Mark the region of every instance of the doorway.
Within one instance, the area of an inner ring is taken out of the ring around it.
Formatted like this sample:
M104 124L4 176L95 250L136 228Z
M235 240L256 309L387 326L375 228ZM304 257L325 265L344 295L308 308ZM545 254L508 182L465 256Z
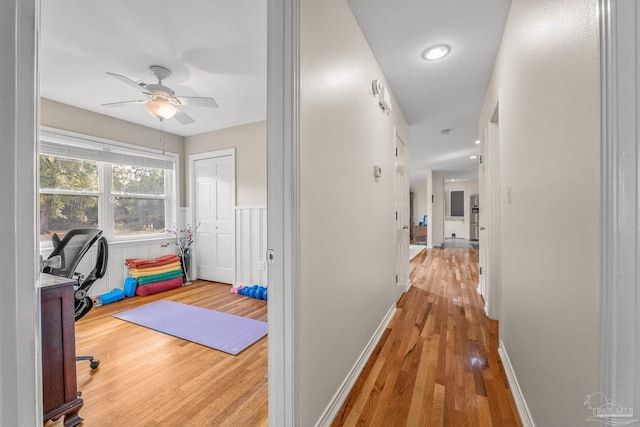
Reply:
M481 142L481 161L479 173L481 196L479 210L480 278L479 291L485 300L485 310L488 316L495 320L499 320L499 316L501 292L501 241L500 237L501 217L501 197L499 119L499 107L497 106L485 130L485 135Z
M196 238L197 242L195 257L195 278L217 282L235 284L235 214L234 209L236 202L235 179L235 149L228 149L189 156L192 194L191 205L193 209L193 222L196 226Z
M220 229L224 227L228 230L229 229L233 230L233 222L235 219L235 211L234 213L235 199L231 198L235 195L235 183L230 184L229 182L225 182L221 186L221 177L226 176L234 177L235 170L228 173L219 171L221 165L217 164L216 167L217 171L215 175L215 186L217 191L211 196L212 199L219 201L223 193L231 197L225 207L220 208L220 204L218 204L212 216L217 222L213 227L217 227L218 231L212 238L213 243L209 246L213 252L216 252L218 256L213 257L216 262L214 263L215 270L215 274L221 275L213 279L222 282L233 283L235 274L234 270L235 264L235 247L234 249L235 242L234 235ZM200 265L196 267L201 273L205 271L207 266ZM206 259L205 257L196 255L193 258L196 265L197 259ZM193 249L197 250L198 246L202 247L201 242L199 237L195 247ZM40 364L33 362L28 364L30 369ZM28 191L20 192L28 197L33 189ZM223 251L219 249L223 246L231 248L232 249ZM25 179L24 183L26 187L32 181ZM27 422L21 423L18 424L31 425L35 425L35 423ZM195 215L196 209L192 209L191 219ZM37 402L33 405L37 408L40 408L40 404ZM30 329L30 334L25 333L23 336L34 335ZM37 391L37 376L33 383L35 385ZM28 212L35 212L35 209L27 209ZM31 222L29 227L33 227L33 222ZM149 138L149 145L153 144ZM200 223L205 223L205 221L201 219ZM235 169L234 162L231 166ZM41 418L39 414L36 418L37 419ZM37 230L34 235L38 236ZM194 221L191 223L194 224L198 222ZM37 153L37 149L32 151ZM29 172L28 171L25 167L25 172ZM200 231L206 231L204 228ZM25 232L23 235L28 236ZM224 219L226 222L220 221ZM19 253L23 254L23 250ZM32 311L36 311L37 307ZM25 402L24 406L28 406ZM27 149L26 144L24 149ZM37 130L37 127L33 128ZM24 239L28 241L30 239ZM210 277L204 277L208 279ZM24 354L24 351L20 352ZM33 393L29 394L33 396ZM141 137L140 139L145 139ZM23 399L26 402L27 400Z
M396 299L399 299L409 286L409 216L410 212L409 205L409 191L407 179L406 150L405 144L394 130L395 138L395 181L396 189L395 193L396 197Z

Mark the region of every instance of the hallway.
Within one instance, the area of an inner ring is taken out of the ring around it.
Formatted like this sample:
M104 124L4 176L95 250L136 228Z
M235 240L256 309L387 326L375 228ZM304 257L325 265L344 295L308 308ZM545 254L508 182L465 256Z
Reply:
M498 344L498 323L485 317L482 300L476 290L478 282L478 251L467 249L426 249L412 260L411 288L399 301L396 313L334 422L332 426L504 426L521 426L497 350Z

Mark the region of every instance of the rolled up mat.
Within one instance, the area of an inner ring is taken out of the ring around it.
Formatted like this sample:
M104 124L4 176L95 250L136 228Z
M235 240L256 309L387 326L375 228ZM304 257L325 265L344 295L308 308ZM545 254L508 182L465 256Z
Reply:
M182 270L178 270L170 272L156 275L141 277L137 279L138 284L142 285L146 285L152 283L163 281L177 277L183 276Z
M145 260L131 260L125 263L131 268L139 269L146 268L160 267L181 260L177 255L170 255L172 256L162 257L164 259L158 260L153 259Z
M129 269L129 275L133 277L141 277L164 273L176 270L181 268L181 262L175 262L166 266L150 268L140 269Z
M181 277L177 277L175 278L160 282L153 283L136 287L136 295L141 296L146 296L176 288L183 286L183 282Z
M137 271L132 271L134 272L129 271L129 275L134 278L139 279L144 277L148 277L155 276L162 274L171 273L177 271L181 271L181 267L179 266L173 266L164 270L149 272L145 272L141 273Z
M180 260L175 260L167 264L160 266L152 266L140 268L129 268L130 271L139 272L149 272L158 271L175 266L180 265Z
M166 260L176 256L178 256L174 254L168 254L166 255L154 258L128 258L125 260L125 264L129 265L133 265L137 263L158 262Z

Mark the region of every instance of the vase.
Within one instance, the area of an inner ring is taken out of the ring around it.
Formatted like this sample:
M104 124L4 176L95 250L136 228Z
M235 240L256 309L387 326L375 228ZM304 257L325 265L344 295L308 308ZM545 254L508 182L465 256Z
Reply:
M192 284L191 283L189 276L189 269L190 271L191 258L190 251L187 247L182 253L182 267L184 275L183 282L186 285Z

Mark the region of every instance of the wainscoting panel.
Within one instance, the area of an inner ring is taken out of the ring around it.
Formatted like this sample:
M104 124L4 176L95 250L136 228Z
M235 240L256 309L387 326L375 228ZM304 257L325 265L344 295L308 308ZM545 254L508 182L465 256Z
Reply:
M267 212L266 208L236 208L236 285L267 285L267 275L265 258L267 247Z
M89 292L89 296L97 296L117 288L123 289L124 281L128 273L128 269L124 263L126 258L150 258L164 255L177 253L173 238L169 237L164 239L155 239L151 241L119 242L109 242L109 255L107 271L104 277L96 281L91 288ZM95 244L85 256L80 263L77 270L86 275L92 270L95 265L97 252ZM45 258L51 253L52 249L50 245L41 248L41 255ZM169 246L163 247L167 242Z

